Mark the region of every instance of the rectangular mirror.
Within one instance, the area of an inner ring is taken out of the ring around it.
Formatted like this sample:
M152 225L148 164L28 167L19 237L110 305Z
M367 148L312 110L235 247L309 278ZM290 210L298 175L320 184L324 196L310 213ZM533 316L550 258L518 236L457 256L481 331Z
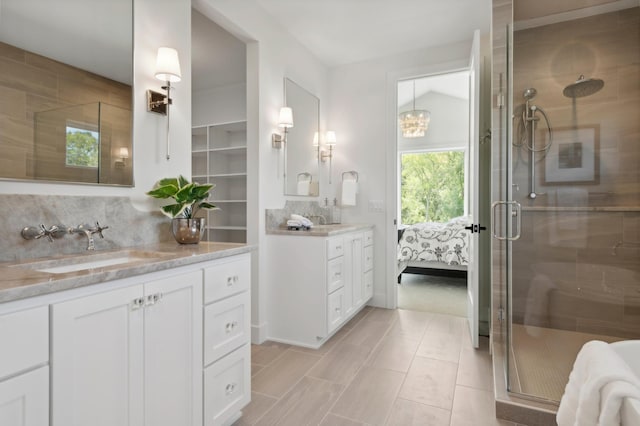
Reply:
M133 0L88 0L72 2L53 2L49 0L0 0L0 153L0 178L15 180L59 181L79 183L133 186L132 105L133 58Z
M292 108L294 126L288 129L287 140L285 147L285 177L284 195L318 196L319 192L318 175L318 165L317 146L314 146L314 138L319 132L319 98L286 77L284 81L286 106Z

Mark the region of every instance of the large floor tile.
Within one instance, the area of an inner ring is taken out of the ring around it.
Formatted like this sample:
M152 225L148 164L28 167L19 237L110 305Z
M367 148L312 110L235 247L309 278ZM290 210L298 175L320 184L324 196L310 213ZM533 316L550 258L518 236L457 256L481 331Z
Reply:
M370 367L363 367L358 373L331 410L334 414L373 425L383 425L389 413L404 379L404 374L397 372Z
M347 339L338 344L327 354L308 372L308 376L327 380L335 383L346 384L352 379L357 371L365 362L370 352L369 348L349 343Z
M373 349L387 332L390 326L390 323L383 321L369 321L367 316L364 320L360 321L357 325L352 328L345 338L346 341L352 344L360 345L368 348ZM368 315L371 315L374 311L373 311Z
M383 338L378 346L368 359L367 364L375 367L397 371L404 373L408 371L414 356L418 347L419 341L394 335L388 335Z
M253 364L263 365L267 365L283 354L291 345L268 341L260 345L251 345L251 360Z
M461 347L461 339L451 335L438 331L427 330L424 335L417 351L417 355L427 358L429 358L457 363L459 362Z
M295 385L320 359L318 356L289 350L281 356L257 373L252 379L252 389L256 391L270 396L281 397Z
M374 308L366 315L365 321L380 321L390 323L397 318L398 311L394 309Z
M333 414L328 414L320 425L321 426L369 426L364 423L338 416Z
M427 327L427 331L436 332L441 332L452 336L459 337L461 336L467 325L466 318L433 313Z
M241 426L254 425L258 420L261 417L278 401L276 398L264 395L252 391L251 401L249 405L242 409L242 417L235 422L232 426Z
M435 407L399 398L395 402L388 420L386 424L389 426L448 426L450 421L450 411Z
M458 365L450 362L416 356L408 372L404 383L400 391L399 397L413 401L433 406L447 410L451 409L453 401Z
M326 381L308 377L304 377L259 420L258 425L283 425L297 426L307 424L312 425L316 425L320 423L344 389L344 386Z
M347 328L343 327L338 331L326 342L318 349L314 349L296 346L291 346L290 350L293 350L322 356L328 352L337 344L350 332L351 328Z
M461 350L457 379L457 384L465 386L489 391L493 390L493 364L489 352L481 349L465 349Z

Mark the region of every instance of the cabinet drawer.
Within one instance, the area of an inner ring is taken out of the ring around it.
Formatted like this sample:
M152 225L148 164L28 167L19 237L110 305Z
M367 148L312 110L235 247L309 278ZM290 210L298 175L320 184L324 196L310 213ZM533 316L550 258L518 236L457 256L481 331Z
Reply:
M327 259L332 259L343 255L344 251L344 242L342 237L334 237L327 240Z
M40 307L4 315L0 315L0 340L2 348L0 352L0 380L5 377L48 362L49 354L49 315L48 306Z
M331 293L339 288L343 287L344 271L344 261L343 257L339 257L331 260L327 264L327 294Z
M250 296L249 292L244 292L227 299L211 304L205 307L204 319L204 344L205 348L204 357L204 364L208 365L233 350L249 342L250 336Z
M44 366L32 371L9 379L0 383L0 424L8 426L18 425L29 426L44 426L49 424L49 370L48 366Z
M364 298L365 302L370 299L373 295L373 270L370 270L364 273Z
M251 395L250 382L250 345L247 344L221 359L206 369L204 373L204 426L215 426L224 424L234 415L250 402Z
M232 259L234 260L227 260L217 265L204 269L204 299L205 303L210 303L230 296L249 289L251 277L250 271L251 267L250 256L247 254Z
M373 269L373 246L368 246L364 248L364 257L363 261L364 267L364 271L368 271L372 269Z
M345 305L344 307L344 288L340 288L332 293L328 297L328 302L327 307L328 311L327 316L327 324L328 332L330 333L336 329L343 321Z
M373 230L369 230L364 232L364 244L365 248L367 246L373 245Z

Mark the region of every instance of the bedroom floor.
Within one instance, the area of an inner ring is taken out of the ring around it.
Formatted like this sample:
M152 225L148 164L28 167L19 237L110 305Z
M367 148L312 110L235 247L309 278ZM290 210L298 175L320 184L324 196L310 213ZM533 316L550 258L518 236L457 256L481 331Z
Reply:
M366 307L318 350L314 350L271 342L252 346L252 401L243 411L243 416L233 425L307 425L340 426L390 425L405 426L417 425L444 426L479 425L486 426L515 426L511 422L495 419L492 370L487 338L481 338L481 348L475 351L471 346L465 320L457 316L402 310L394 310Z
M445 314L466 317L466 302L467 278L448 277L403 273L402 276L402 283L397 286L398 290L398 308L401 309Z

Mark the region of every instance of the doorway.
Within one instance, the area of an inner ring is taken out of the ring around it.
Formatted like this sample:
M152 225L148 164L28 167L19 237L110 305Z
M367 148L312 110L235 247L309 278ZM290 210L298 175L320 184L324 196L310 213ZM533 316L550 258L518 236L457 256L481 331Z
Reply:
M397 82L397 107L399 123L396 139L397 171L396 175L398 231L398 283L396 287L398 308L463 316L467 315L467 302L466 270L469 258L465 216L468 212L468 184L467 149L469 137L469 71L464 70L417 77ZM417 123L405 123L407 115L415 117L420 114L427 118L423 129L410 128Z

